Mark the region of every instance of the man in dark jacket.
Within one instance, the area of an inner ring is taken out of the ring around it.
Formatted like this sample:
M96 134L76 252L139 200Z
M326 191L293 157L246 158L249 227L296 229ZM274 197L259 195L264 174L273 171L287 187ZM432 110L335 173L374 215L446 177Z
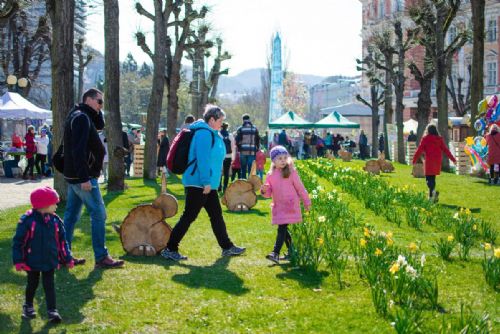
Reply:
M64 176L68 185L66 209L64 215L64 223L66 228L68 244L71 248L75 224L80 218L82 208L84 204L90 215L92 228L92 242L96 268L110 268L123 266L123 261L116 261L111 258L105 245L105 227L106 213L103 199L98 186L98 180L102 168L105 150L96 131L104 129L104 118L101 111L103 104L103 95L101 91L93 88L86 91L83 96L83 101L72 110L66 119L64 133ZM86 259L75 259L75 265L84 264Z
M251 122L249 114L244 114L242 120L243 118L243 124L237 129L236 144L238 148L240 154L241 170L241 178L246 179L247 177L247 173L250 174L252 164L255 160L256 153L259 149L260 145L260 138L258 130Z
M366 157L368 145L368 141L367 137L364 132L364 130L361 130L358 143L359 145L360 155L360 159L364 160Z

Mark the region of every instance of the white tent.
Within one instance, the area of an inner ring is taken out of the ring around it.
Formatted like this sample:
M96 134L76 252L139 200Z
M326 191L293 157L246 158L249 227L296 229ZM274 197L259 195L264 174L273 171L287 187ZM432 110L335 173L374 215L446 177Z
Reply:
M0 106L0 118L5 119L23 119L27 118L32 119L40 119L44 120L47 119L52 118L52 112L49 110L43 109L36 106L27 100L17 93L7 92L1 97Z
M404 127L403 132L405 134L409 134L411 130L412 131L416 134L417 133L418 123L416 120L411 119L407 120L409 121L403 122Z

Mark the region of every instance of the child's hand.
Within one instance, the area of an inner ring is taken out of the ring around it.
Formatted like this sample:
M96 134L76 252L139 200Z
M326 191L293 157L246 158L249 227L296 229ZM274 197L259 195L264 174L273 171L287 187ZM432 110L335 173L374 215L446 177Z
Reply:
M73 268L75 264L74 265L74 261L72 258L70 261L65 264L68 269L72 269Z
M16 271L29 271L32 269L24 263L18 263L16 264L15 265Z
M305 211L308 212L310 211L311 207L309 204L308 206L304 206Z
M261 186L261 193L263 193L263 194L267 192L268 191L270 186L267 184L265 184Z

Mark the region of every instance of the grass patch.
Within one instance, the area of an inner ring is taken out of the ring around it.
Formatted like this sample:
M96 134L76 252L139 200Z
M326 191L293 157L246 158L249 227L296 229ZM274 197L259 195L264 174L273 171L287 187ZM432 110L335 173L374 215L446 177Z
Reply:
M47 325L43 293L40 286L35 302L39 317L31 322L22 321L20 315L26 279L25 274L16 272L11 264L11 241L18 218L28 207L20 207L0 212L0 332L92 332L121 333L154 332L187 333L312 333L393 333L390 323L376 315L367 283L359 277L353 261L349 261L348 267L343 278L349 285L345 290L338 290L335 280L324 271L317 273L304 271L285 264L274 266L263 257L273 248L276 231L270 224L270 201L260 198L256 207L248 213L240 214L223 211L230 237L238 245L247 246L247 252L244 256L232 258L220 258L221 252L211 230L208 217L203 210L180 245L181 252L189 257L188 261L176 265L160 257L142 258L124 255L118 236L110 225L121 222L131 208L139 204L151 202L159 192L159 186L153 182L144 183L142 179L131 179L127 181L130 188L122 193L106 193L104 197L107 208L107 245L112 256L122 256L126 261L126 268L119 270L93 270L89 215L85 213L76 227L74 247L75 256L88 258L87 265L70 270L62 269L56 273L58 308L65 322L54 328ZM439 269L440 302L452 317L458 317L461 302L472 304L475 311L488 311L495 327L500 321L498 294L488 287L484 279L477 251L469 262L454 261L446 264L436 256L430 241L444 233L430 230L419 232L404 225L398 228L363 207L361 203L348 194L342 194L342 198L349 202L352 210L363 215L366 222L381 230L393 230L396 243L403 245L419 239L431 265ZM481 208L480 216L491 220L500 231L500 225L497 212L500 188L491 188L473 179L445 174L437 178L442 202L452 205ZM409 166L396 165L396 172L383 177L396 184L414 184L420 190L425 191L425 181L411 178ZM173 226L182 212L184 195L182 186L177 179L170 178L168 190L179 199L179 213L166 221ZM438 329L441 316L429 312L426 316L426 328ZM59 210L61 215L65 211L62 205Z

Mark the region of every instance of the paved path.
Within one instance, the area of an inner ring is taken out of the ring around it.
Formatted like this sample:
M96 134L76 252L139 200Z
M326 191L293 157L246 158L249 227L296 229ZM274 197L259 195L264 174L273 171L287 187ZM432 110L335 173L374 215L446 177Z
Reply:
M13 207L21 205L26 205L30 203L29 196L32 190L38 187L43 186L53 186L53 178L44 178L41 180L35 180L33 181L16 178L12 178L0 177L0 210L2 210Z

